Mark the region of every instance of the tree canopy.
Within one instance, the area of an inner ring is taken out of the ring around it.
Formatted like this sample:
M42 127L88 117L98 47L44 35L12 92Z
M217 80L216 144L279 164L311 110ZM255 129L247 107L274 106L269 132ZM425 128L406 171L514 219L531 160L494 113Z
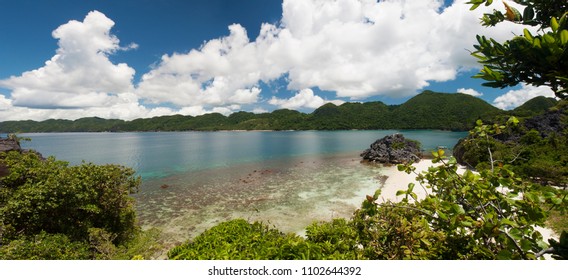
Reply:
M517 4L521 4L524 8L522 13L514 7L504 2L504 12L496 10L489 14L485 14L481 19L483 26L494 26L504 21L514 22L518 24L539 27L535 34L525 27L522 35L516 35L511 39L504 42L499 42L494 39L483 36L477 36L478 45L474 45L476 50L472 53L483 66L482 70L474 77L486 80L485 86L500 88L516 85L520 83L524 83L536 86L549 86L559 99L568 99L568 2L564 0L514 0ZM472 10L484 4L488 6L493 4L493 0L470 0Z

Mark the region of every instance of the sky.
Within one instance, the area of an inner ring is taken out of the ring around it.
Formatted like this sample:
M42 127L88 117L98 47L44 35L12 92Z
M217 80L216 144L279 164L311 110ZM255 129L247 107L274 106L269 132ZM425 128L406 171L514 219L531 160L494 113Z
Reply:
M523 26L505 23L492 28L481 27L479 19L483 12L503 8L501 4L470 11L466 0L447 1L435 0L153 0L50 0L0 0L0 121L15 120L75 119L93 116L128 120L178 114L195 116L215 112L226 115L240 111L260 113L284 108L310 112L326 103L381 101L387 104L400 104L425 90L453 93L460 92L476 96L501 109L511 109L538 95L554 97L550 88L521 85L513 88L494 89L481 86L483 80L470 78L479 70L479 65L471 54L477 33L503 41L523 32Z

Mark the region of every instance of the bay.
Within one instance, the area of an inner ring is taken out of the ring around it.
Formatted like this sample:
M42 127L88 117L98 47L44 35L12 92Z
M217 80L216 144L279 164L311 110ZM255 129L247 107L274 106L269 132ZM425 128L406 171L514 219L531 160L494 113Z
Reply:
M420 141L424 150L432 150L439 146L452 147L468 133L431 130L380 130L376 131L269 131L171 132L101 133L33 133L20 135L31 138L32 142L22 142L23 147L37 150L45 156L53 156L77 165L84 161L99 164L119 164L133 168L144 179L139 192L135 195L138 219L143 228L155 227L162 230L164 243L171 245L177 244L222 221L237 218L264 221L283 231L301 234L305 227L315 221L349 217L362 201L367 193L362 192L379 186L382 180L381 167L361 164L359 154L377 139L393 133L402 133L408 138Z
M52 155L76 165L84 161L99 164L113 163L131 167L144 179L158 178L185 172L232 166L236 164L251 162L260 162L273 159L282 159L308 155L326 155L347 152L359 153L377 139L393 133L402 133L408 138L420 141L424 150L432 150L439 146L453 147L459 138L463 137L468 133L431 130L381 130L377 131L259 131L237 132L232 131L212 132L146 132L124 133L28 133L20 136L32 138L32 142L22 142L23 147L37 150L46 156Z

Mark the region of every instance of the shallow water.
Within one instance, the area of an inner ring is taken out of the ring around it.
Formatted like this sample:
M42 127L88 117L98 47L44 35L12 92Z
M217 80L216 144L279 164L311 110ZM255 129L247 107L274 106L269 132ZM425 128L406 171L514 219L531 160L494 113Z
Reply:
M269 222L282 231L302 233L306 226L315 221L343 217L348 218L363 200L368 190L374 190L380 187L381 168L361 164L359 154L376 140L390 134L402 132L407 138L419 140L426 151L439 146L451 147L467 133L429 130L380 131L286 131L264 132L162 132L108 133L38 133L21 135L32 138L32 142L23 142L24 147L38 150L45 156L53 155L72 164L78 164L84 161L100 164L112 163L132 167L143 180L139 193L135 194L138 217L143 228L156 227L162 229L166 240L175 243L184 241L223 221L236 218Z
M162 229L167 238L180 242L192 237L212 226L229 219L240 218L263 221L275 226L281 231L302 234L305 227L316 221L338 218L348 218L364 199L361 195L361 190L380 187L382 169L360 163L360 159L352 154L340 154L325 156L309 156L297 157L292 160L274 160L261 163L242 164L227 168L185 173L170 177L144 181L140 193L136 194L138 216L144 227L156 227Z

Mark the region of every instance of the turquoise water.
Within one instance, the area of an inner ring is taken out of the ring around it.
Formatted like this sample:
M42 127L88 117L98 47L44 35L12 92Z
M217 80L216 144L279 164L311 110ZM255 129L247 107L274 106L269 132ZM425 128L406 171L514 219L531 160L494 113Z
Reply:
M32 142L23 142L24 147L38 150L45 156L53 155L72 164L77 164L84 160L98 164L113 163L133 167L143 179L139 192L135 195L138 219L143 228L155 227L162 230L164 242L173 245L188 239L222 221L237 218L267 222L282 231L302 234L303 229L314 221L329 220L335 218L348 218L363 200L366 194L372 195L382 184L384 167L361 164L359 154L377 139L393 133L401 132L408 138L419 140L425 150L432 150L439 146L453 147L467 133L459 132L417 130L409 131L392 131L293 131L271 132L156 132L134 133L46 133L21 135L32 138Z
M403 131L382 130L378 131L311 131L249 132L147 132L125 133L46 133L22 134L22 136L31 138L32 142L23 142L23 147L36 149L45 156L53 155L72 164L78 164L84 161L99 164L112 163L119 164L134 168L143 179L150 179L164 177L186 172L222 167L227 167L243 163L262 162L267 160L284 159L309 155L328 155L347 152L357 155L377 139L393 133L402 133L408 138L419 140L425 150L434 149L438 146L452 147L458 139L465 136L466 132L458 132L423 130L409 130Z

